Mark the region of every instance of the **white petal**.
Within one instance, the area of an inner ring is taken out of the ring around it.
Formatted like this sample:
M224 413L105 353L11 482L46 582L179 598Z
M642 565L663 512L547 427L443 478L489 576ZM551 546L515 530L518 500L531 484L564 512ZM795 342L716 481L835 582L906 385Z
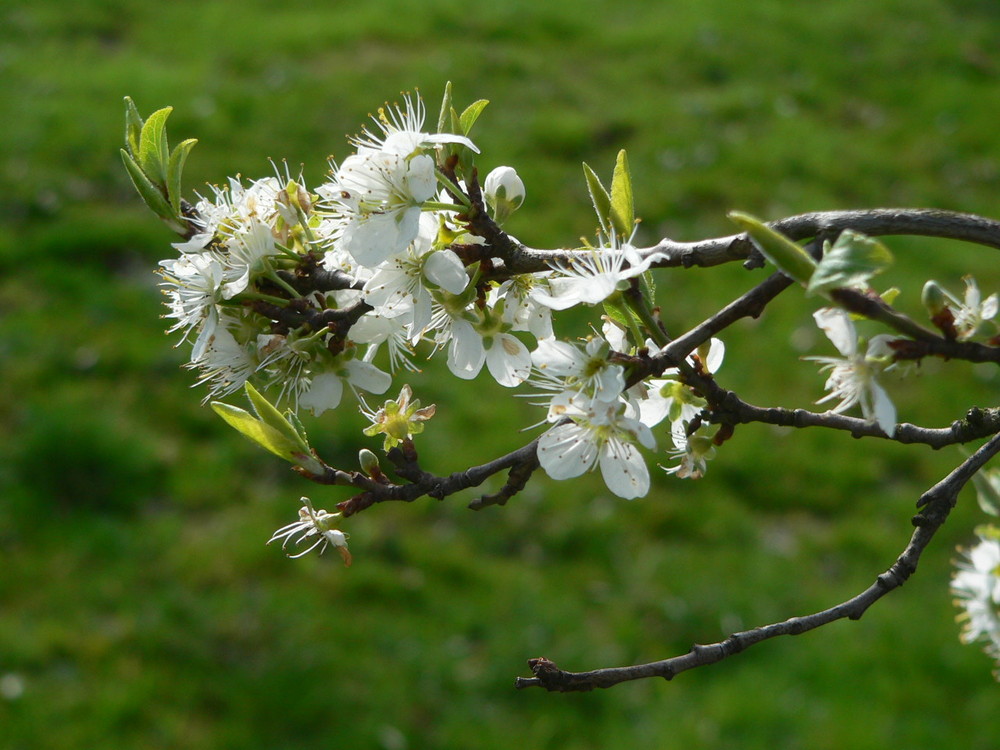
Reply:
M857 333L848 313L840 308L831 308L827 307L816 311L813 316L817 324L825 333L834 345L843 356L851 358L857 354Z
M346 366L348 373L348 380L352 385L374 394L382 394L388 389L392 381L391 376L370 363L356 359L348 362Z
M633 445L612 440L605 444L600 456L600 464L602 475L609 489L618 496L627 499L632 499L644 496L649 490L650 480L647 466L638 449Z
M564 310L572 307L580 303L579 288L574 279L562 278L557 277L548 279L549 293L540 288L536 288L533 293L534 298L540 303L553 310Z
M1000 308L1000 297L995 293L988 297L982 304L980 315L985 320L989 320L996 316L997 313Z
M588 433L573 422L554 427L540 437L537 452L540 464L550 477L557 480L567 479L579 476L592 467L597 457L597 448L593 442L585 439Z
M397 252L395 245L398 234L395 218L392 214L376 214L369 217L352 221L345 229L342 237L345 250L362 266L373 268Z
M309 388L299 399L299 405L312 411L313 415L318 417L326 410L336 408L342 398L343 386L341 378L332 373L324 373L314 377Z
M625 387L624 369L618 365L608 365L601 370L596 379L596 387L594 395L595 399L605 402L617 401L619 395Z
M673 399L661 395L660 388L669 381L659 380L649 381L649 388L644 397L638 401L639 420L648 427L655 426L668 416Z
M706 357L705 366L709 373L713 373L717 372L723 361L725 352L725 346L723 340L712 338L710 342L710 346L709 351Z
M489 371L500 385L507 387L515 387L525 381L530 374L531 368L531 356L523 343L511 334L497 334L492 341L492 346L486 351L486 364Z
M539 370L544 370L557 376L563 376L575 373L584 365L584 358L577 348L566 342L561 342L552 338L538 341L538 345L531 355L531 360Z
M442 250L431 254L424 260L424 274L426 278L449 293L457 295L465 289L469 281L469 277L461 261L452 250Z
M873 379L869 384L872 396L875 420L880 427L889 437L893 437L896 427L896 410L886 391Z
M425 154L421 154L410 160L405 179L406 187L411 198L416 202L421 203L430 199L436 194L437 182L433 158ZM413 240L411 238L406 244Z
M480 371L485 360L486 354L481 337L467 321L455 320L452 326L452 339L449 346L448 357L448 366L453 374L463 379L474 379Z

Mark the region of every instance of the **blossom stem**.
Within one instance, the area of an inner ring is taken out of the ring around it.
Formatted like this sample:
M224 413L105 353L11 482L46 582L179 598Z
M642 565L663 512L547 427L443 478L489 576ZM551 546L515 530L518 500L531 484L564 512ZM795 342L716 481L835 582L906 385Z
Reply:
M470 200L463 190L448 176L447 176L441 169L437 169L436 174L438 181L444 185L451 195L463 205L467 209L471 208L472 204ZM451 206L443 210L453 209L455 207Z
M269 268L266 274L267 278L268 278L289 293L293 298L301 296L299 292L294 289L291 285L277 274L274 270Z
M287 307L289 303L288 299L283 298L258 292L244 291L238 295L239 300L258 300L271 303L283 307ZM295 296L299 296L296 291Z
M639 319L647 330L650 337L661 348L669 344L671 340L666 334L647 303L646 299L637 284L633 284L629 290L623 295L626 305Z

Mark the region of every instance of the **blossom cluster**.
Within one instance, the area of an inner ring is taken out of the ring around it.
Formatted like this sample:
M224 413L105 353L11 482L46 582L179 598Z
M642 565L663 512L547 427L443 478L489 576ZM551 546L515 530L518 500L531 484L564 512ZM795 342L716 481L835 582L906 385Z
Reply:
M490 239L525 199L525 185L511 166L493 168L480 187L474 160L481 151L468 135L482 107L475 105L460 116L443 106L437 133L425 128L425 107L419 96L405 96L402 105L381 108L370 126L350 141L354 149L313 190L286 172L248 182L235 178L200 199L185 216L192 230L160 266L171 328L192 344L189 364L209 390L206 399L223 399L252 379L297 410L319 414L338 407L348 392L374 423L365 434L386 433L385 451L424 426L388 415L408 413L412 390L405 384L399 400L378 411L368 408L361 393L384 394L398 374L418 371L417 357L443 355L453 376L471 381L485 369L500 386L513 389L526 383L546 413L537 449L539 464L553 479L567 479L598 468L611 492L628 499L646 495L651 483L643 451L656 450L653 428L668 421L667 472L681 478L701 477L719 442L704 399L681 369L713 377L725 350L715 338L676 367L632 379L629 362L661 353L668 340L647 306L645 319L626 304L625 292L639 290L662 254L635 248L630 183L623 190L618 167L610 196L586 167L600 226L596 242L529 273L497 273ZM842 356L812 358L829 372L823 403L835 401L834 414L857 408L891 437L896 431L896 410L881 380L896 364L893 336L884 333L862 343L847 310L826 306L813 316ZM839 285L861 289L892 258L883 246L856 233L846 233L818 263L789 241L747 216L739 217L764 253L811 290L823 293ZM997 295L984 299L970 278L963 300L929 282L924 295L934 321L953 338L968 339L997 314ZM583 340L556 338L551 316L582 304L616 312Z
M598 244L540 272L487 279L483 265L470 259L486 241L468 220L472 199L463 178L479 149L465 132L425 132L422 99L407 96L402 106L382 108L370 128L351 141L356 151L331 169L325 180L310 192L302 177L278 174L246 183L236 178L195 204L191 220L198 231L174 246L179 255L160 262L171 328L192 343L190 362L213 400L226 397L252 379L277 391L293 410L306 409L317 415L340 404L346 391L356 395L371 418L360 392L383 394L400 371L417 371L417 350L445 354L449 371L461 379L474 379L484 368L501 386L513 388L527 382L545 395L548 429L538 442L539 463L552 478L565 479L599 467L611 491L630 499L647 493L650 477L639 448L655 449L651 428L669 415L678 476L699 476L707 453L694 449L687 427L705 403L671 369L654 380L626 388L626 370L613 356L658 347L651 341L632 341L624 327L610 323L585 341L562 341L553 335L552 313L580 305L610 304L660 257L640 251L611 227L598 235ZM486 175L483 194L493 222L501 223L524 202L525 186L512 167L501 166ZM713 371L722 355L719 342L708 370Z

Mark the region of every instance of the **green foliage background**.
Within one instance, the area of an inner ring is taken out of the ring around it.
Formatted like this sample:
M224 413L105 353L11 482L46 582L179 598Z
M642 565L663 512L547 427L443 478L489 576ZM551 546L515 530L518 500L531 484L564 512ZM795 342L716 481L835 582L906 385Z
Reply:
M959 453L852 440L844 435L743 427L698 484L659 476L648 498L630 503L609 496L599 480L556 484L540 479L505 508L468 512L461 498L374 509L349 523L356 564L345 571L336 556L290 562L263 540L293 518L300 493L329 508L343 496L304 484L201 408L181 351L163 336L154 268L172 238L138 203L119 163L123 95L132 95L143 113L172 103L171 134L201 139L188 163L188 186L271 173L267 157L303 164L312 185L378 104L418 85L433 109L448 79L460 101L493 100L475 133L483 169L511 163L527 183L528 199L509 229L535 246L571 244L594 231L579 161L609 175L617 149L628 148L644 238L694 239L732 232L724 212L737 208L770 218L811 210L899 205L939 207L997 215L1000 5L939 0L576 2L190 2L37 0L0 6L0 181L5 187L0 212L0 550L0 677L24 687L0 700L0 745L6 748L573 748L995 748L998 692L985 655L958 643L947 586L954 549L983 518L968 494L910 582L858 621L762 645L720 666L593 694L561 696L511 688L528 657L546 655L571 670L664 658L739 629L822 608L862 590L903 549L918 494L949 470ZM810 322L812 303L790 294L762 318L733 329L721 378L756 403L807 406L821 394L822 379L800 355L832 353ZM440 412L422 437L431 470L448 471L516 447L539 414L520 402L494 411L501 390L484 382L462 388L430 367L412 386ZM893 390L903 420L943 427L972 404L995 405L998 380L993 370L936 362ZM884 283L902 287L901 305L919 313L919 287L929 275L960 289L960 273L972 270L987 291L1000 285L993 252L956 243L893 239L897 264ZM736 268L664 274L657 291L672 329L682 330L762 277ZM325 457L350 465L361 443L358 416L340 412L313 427Z

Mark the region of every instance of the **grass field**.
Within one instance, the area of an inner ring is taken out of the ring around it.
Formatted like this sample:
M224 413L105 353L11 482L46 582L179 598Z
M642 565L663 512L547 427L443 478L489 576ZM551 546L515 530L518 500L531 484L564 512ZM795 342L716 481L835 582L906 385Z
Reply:
M732 232L724 213L738 208L770 219L809 210L904 205L997 214L1000 4L922 0L790 4L776 0L509 2L189 2L37 0L0 6L0 177L5 187L0 214L0 541L0 746L13 749L444 748L925 748L991 750L999 744L998 689L982 652L959 644L947 585L955 549L984 517L966 494L909 583L855 622L764 644L718 666L592 694L556 695L512 689L528 658L545 654L569 670L661 659L744 628L829 606L867 587L906 544L916 497L957 463L960 455L830 434L743 428L698 483L657 476L650 496L631 503L611 497L598 478L559 484L539 479L506 507L470 512L461 498L374 509L351 522L355 566L345 571L336 556L290 561L262 542L291 519L301 493L327 508L346 496L306 484L229 430L205 407L164 329L153 270L173 239L136 199L119 162L123 96L131 95L144 113L172 104L171 134L200 139L188 163L188 186L271 173L268 157L302 164L313 185L381 101L418 86L433 109L449 79L461 101L492 100L476 132L483 169L511 163L526 181L529 198L508 228L535 247L571 244L594 229L579 162L609 174L618 148L628 148L644 238L696 239ZM788 296L758 321L734 328L720 378L754 403L805 407L821 395L822 379L801 354L831 354L810 321L814 301ZM460 390L430 369L412 384L439 412L425 434L429 471L448 472L517 447L538 415L526 404L488 413L500 390L484 382ZM921 377L892 386L902 420L943 427L971 405L996 405L997 373L958 364L929 363ZM999 267L991 252L959 243L890 239L897 261L884 283L902 287L901 306L917 314L922 281L931 276L957 289L961 273L973 271L986 291L1000 289ZM670 329L683 330L761 278L735 267L664 274L657 293ZM340 414L309 425L326 459L350 465L361 443L359 416Z

